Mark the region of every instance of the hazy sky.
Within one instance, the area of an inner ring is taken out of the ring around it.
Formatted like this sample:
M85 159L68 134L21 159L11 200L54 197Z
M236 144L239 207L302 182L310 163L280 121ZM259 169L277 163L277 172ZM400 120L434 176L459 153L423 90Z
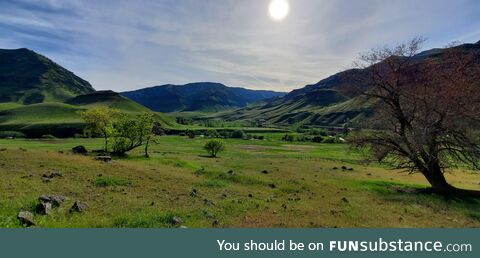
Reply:
M419 34L429 39L424 48L441 47L452 41L473 42L480 40L480 0L472 0L290 0L290 15L280 22L272 20L267 13L270 0L147 0L142 1L120 0L37 0L0 0L0 48L14 48L27 47L43 54L87 80L97 89L111 89L120 91L170 83L179 84L200 81L220 82L230 86L287 91L309 84L349 67L358 53L377 46L405 41Z

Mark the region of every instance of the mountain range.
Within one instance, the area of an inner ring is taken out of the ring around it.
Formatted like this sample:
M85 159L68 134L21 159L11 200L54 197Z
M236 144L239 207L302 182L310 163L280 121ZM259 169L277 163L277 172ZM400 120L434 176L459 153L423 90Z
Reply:
M366 99L362 96L347 94L346 87L350 87L358 83L358 79L366 72L364 69L352 69L344 71L338 73L320 81L316 84L308 85L303 88L295 90L282 97L265 101L252 106L230 112L210 116L202 117L205 119L221 119L229 121L244 121L255 122L267 126L283 126L287 127L298 126L343 126L346 122L359 125L364 119L372 114L373 110L373 102ZM437 48L422 52L414 56L416 62L442 61L443 55L445 49ZM455 47L469 53L474 54L476 58L480 58L480 41L473 44L463 44Z
M283 96L287 93L262 90L251 90L243 88L229 87L219 83L205 82L200 82L183 85L168 85L156 86L133 91L125 92L120 94L131 99L155 111L164 112L173 112L194 111L213 112L241 108L258 101Z
M82 123L77 111L96 106L106 106L122 110L129 113L160 111L155 113L158 121L166 127L174 127L178 126L173 118L160 112L186 112L199 113L195 119L238 121L244 121L263 126L276 126L293 128L301 126L341 126L347 123L359 124L374 112L374 103L360 95L347 94L345 88L355 85L366 69L353 69L340 72L311 85L287 93L268 91L262 91L228 87L219 83L204 82L181 85L166 85L119 93L111 91L97 91L86 81L44 56L24 48L13 50L0 50L0 131L19 131L35 136L48 134L64 136L71 136L75 133L81 133ZM414 56L416 62L445 61L443 57L445 49L438 48L425 51ZM473 44L465 44L454 47L473 54L480 59L480 41Z

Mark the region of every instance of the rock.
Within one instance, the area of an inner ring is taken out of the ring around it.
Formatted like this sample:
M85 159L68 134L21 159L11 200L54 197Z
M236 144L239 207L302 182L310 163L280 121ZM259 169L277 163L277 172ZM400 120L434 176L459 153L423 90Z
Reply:
M112 159L112 157L110 156L105 155L103 156L96 156L95 159L100 161L107 162L111 161Z
M47 183L51 182L51 179L47 177L42 177L42 182Z
M88 152L88 150L84 147L86 146L80 145L72 148L72 152L76 154L87 154Z
M71 213L76 212L80 213L84 212L88 209L88 205L85 203L80 201L76 201L70 209L69 212Z
M227 173L228 175L233 176L235 175L235 172L233 170L229 170Z
M344 196L341 200L342 202L349 203L348 199L345 197Z
M26 227L34 226L35 224L33 218L34 220L34 215L30 212L26 211L22 211L18 213L17 217L18 219L22 224L23 225L28 226Z
M223 198L227 198L229 196L225 193L224 193L220 196Z
M185 229L189 228L186 226L181 225L183 226L178 227L180 228Z
M174 216L173 218L172 216L171 223L173 225L177 225L183 223L182 219L180 217L176 216Z
M331 215L334 215L332 216L337 215L341 213L345 213L344 212L343 210L339 210L334 209L330 210Z
M63 196L57 195L43 195L38 198L38 199L40 202L41 203L51 203L53 208L58 207L65 201L67 200L67 198Z
M41 203L37 204L36 208L36 212L37 214L46 215L50 214L50 213L52 209L52 203L48 202L44 203Z
M199 194L197 189L193 188L190 192L190 196L193 197L197 197L198 195Z
M368 176L372 176L372 173L367 173L366 175Z
M355 169L351 168L346 169L349 171L353 171Z
M262 173L265 174L269 174L269 173L267 170L263 170Z
M333 167L333 170L337 170L339 168L337 167Z
M277 188L275 187L277 186L273 183L268 184L269 187L273 189Z
M253 194L248 194L249 199L250 198L253 198Z
M220 224L219 220L214 220L212 223L212 227L218 227Z
M288 207L287 204L284 203L284 205L283 203L281 207L285 209L285 211Z
M212 201L208 199L204 199L204 204L206 205L210 205L215 206L215 203Z
M49 174L51 175L47 176L52 179L56 177L63 177L63 174L62 173L58 171L55 171Z
M150 206L154 206L155 204L156 203L152 201L150 205Z
M342 166L341 168L342 170L346 170L348 168L346 166Z

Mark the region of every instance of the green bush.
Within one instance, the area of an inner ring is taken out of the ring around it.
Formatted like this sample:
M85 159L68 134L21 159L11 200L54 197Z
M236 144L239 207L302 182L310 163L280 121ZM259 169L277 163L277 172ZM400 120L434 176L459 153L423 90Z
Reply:
M217 157L217 154L225 149L223 142L216 140L212 140L210 141L209 141L205 144L204 149L209 153L211 157Z
M243 139L245 136L244 132L240 130L236 130L231 134L231 138L238 139Z
M25 134L20 132L14 131L0 131L0 138L25 138L26 136Z
M287 141L292 142L296 140L296 139L295 135L289 134L285 134L282 138L283 141Z
M341 143L342 141L336 137L326 137L328 138L324 138L323 143L330 143L328 144L335 143Z

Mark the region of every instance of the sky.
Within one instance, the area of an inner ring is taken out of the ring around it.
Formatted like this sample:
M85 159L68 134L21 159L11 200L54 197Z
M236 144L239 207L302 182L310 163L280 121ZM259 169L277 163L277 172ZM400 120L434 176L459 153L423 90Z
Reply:
M268 13L270 0L79 0L75 1L57 0L0 0L0 48L29 48L46 56L88 81L98 90L124 91L165 84L181 84L204 81L219 82L230 86L281 91L290 91L318 81L340 71L348 69L359 54L372 48L402 43L416 36L428 38L423 49L445 46L453 41L471 43L480 41L480 1L472 0L289 0L290 11L287 17L280 21L273 20Z

